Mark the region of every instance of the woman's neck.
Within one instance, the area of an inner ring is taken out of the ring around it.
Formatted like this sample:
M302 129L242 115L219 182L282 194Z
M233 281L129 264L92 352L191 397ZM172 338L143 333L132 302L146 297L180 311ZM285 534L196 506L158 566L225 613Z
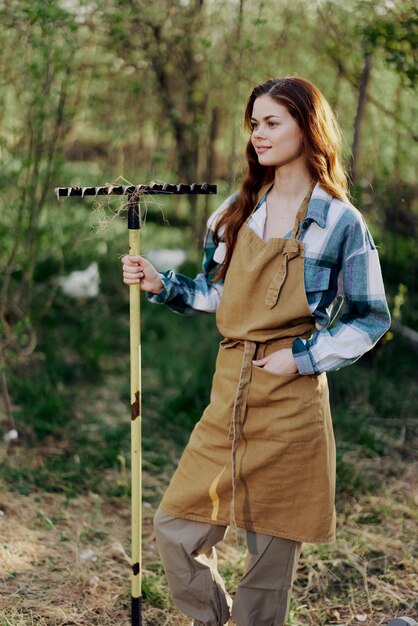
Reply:
M298 197L304 189L306 189L305 194L306 194L312 182L312 178L304 160L277 168L275 172L275 177L272 191L279 195L284 199L290 199Z

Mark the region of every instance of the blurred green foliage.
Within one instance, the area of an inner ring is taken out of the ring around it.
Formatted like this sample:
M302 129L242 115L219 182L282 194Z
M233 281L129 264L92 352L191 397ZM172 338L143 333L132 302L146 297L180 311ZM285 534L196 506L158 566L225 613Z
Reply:
M397 321L418 330L418 230L416 137L412 124L417 108L417 7L413 1L364 0L309 2L303 0L236 3L230 0L207 3L130 0L18 0L0 3L0 185L2 190L0 213L0 324L1 372L10 392L11 408L5 402L1 421L5 431L15 417L20 447L45 446L43 458L14 461L13 450L2 460L1 473L7 484L26 494L34 487L66 492L69 497L83 490L105 490L110 496L124 496L130 490L122 470L130 455L125 407L129 405L127 294L121 280L119 256L128 249L124 215L115 218L111 206L72 199L55 202L54 186L103 184L121 177L135 183L158 179L188 182L207 180L218 183L218 199L147 200L143 250L158 247L183 247L190 253L186 273L192 276L198 269L198 250L207 216L239 182L246 139L240 128L245 101L253 85L272 76L298 73L314 81L332 103L343 129L348 160L355 122L360 128L353 201L364 213L378 246L391 308ZM143 301L144 456L147 470L157 473L171 468L208 399L219 337L212 316L181 317ZM338 452L338 484L341 495L370 488L370 477L352 457L353 450L366 462L391 452L393 442L407 442L415 417L413 394L418 356L396 333L358 363L330 376ZM101 275L100 295L94 300L71 300L59 289L59 278L97 260ZM364 118L356 117L366 54L372 57ZM108 484L97 477L119 467L120 482ZM113 218L107 230L98 233L103 214Z

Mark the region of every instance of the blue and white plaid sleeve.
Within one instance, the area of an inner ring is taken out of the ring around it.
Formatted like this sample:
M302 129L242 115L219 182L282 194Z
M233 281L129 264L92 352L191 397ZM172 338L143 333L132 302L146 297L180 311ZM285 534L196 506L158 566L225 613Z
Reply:
M223 288L223 281L211 281L224 259L226 246L222 241L215 247L213 236L216 222L220 215L234 200L237 194L233 194L223 202L208 220L203 253L202 271L193 279L184 275L177 273L172 270L161 272L161 278L164 285L163 291L157 295L148 293L147 297L150 302L165 304L175 312L186 315L215 312L219 303Z
M314 331L312 338L307 340L299 338L292 343L293 355L300 374L311 374L338 369L354 362L367 351L371 349L379 339L390 327L390 315L387 305L378 254L370 233L361 214L354 209L346 211L338 227L333 230L330 247L340 248L341 254L338 265L338 295L344 298L343 312L339 319L329 327ZM344 221L344 228L340 227Z

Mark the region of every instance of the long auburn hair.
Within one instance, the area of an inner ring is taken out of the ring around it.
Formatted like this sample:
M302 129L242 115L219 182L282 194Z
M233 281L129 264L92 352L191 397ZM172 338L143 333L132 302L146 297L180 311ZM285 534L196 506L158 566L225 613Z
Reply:
M346 174L341 162L341 132L330 105L316 86L306 79L292 76L279 79L272 79L254 88L247 102L244 118L244 125L247 130L252 131L251 119L255 100L264 95L268 95L278 103L285 106L301 128L304 153L312 179L320 183L322 188L331 195L348 202L348 187ZM214 235L214 239L216 246L222 237L226 244L226 254L224 262L215 277L216 280L224 278L230 262L240 227L254 210L260 189L265 185L274 182L275 166L261 166L250 137L245 151L248 168L239 193L236 199L222 214L217 222Z

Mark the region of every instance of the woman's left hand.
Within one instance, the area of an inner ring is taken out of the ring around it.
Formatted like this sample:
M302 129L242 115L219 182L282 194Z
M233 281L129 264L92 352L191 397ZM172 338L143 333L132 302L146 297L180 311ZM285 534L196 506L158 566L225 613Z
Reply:
M261 359L251 361L255 365L273 373L282 374L289 374L296 373L298 370L292 354L292 348L276 351Z

